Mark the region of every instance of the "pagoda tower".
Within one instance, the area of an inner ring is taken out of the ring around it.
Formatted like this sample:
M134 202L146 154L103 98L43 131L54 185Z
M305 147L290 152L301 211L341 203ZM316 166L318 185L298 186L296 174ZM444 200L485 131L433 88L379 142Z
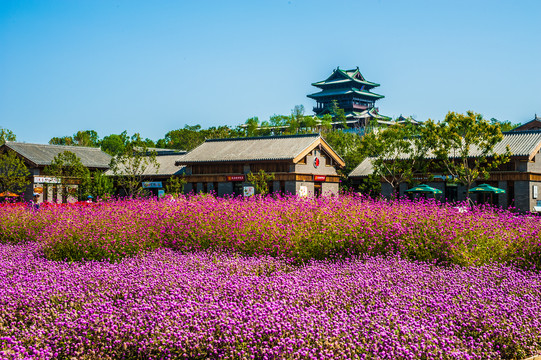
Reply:
M391 118L378 113L378 108L374 106L377 100L384 98L384 96L371 92L372 89L381 85L366 80L360 72L358 67L352 70L342 70L338 68L325 80L311 84L322 91L306 96L317 101L317 105L313 109L317 116L321 116L330 113L333 106L334 101L339 108L344 110L348 127L353 128L363 128L371 124L374 118L379 124L388 124L392 123ZM333 124L338 128L341 124Z

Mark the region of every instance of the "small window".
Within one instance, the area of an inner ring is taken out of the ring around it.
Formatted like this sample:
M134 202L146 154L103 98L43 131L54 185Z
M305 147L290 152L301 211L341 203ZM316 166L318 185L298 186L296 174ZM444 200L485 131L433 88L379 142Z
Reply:
M307 158L305 155L305 157L301 159L298 163L299 164L306 164L307 162Z

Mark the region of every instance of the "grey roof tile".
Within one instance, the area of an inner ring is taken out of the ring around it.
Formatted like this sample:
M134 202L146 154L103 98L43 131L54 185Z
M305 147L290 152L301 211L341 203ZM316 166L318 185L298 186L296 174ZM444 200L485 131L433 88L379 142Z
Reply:
M541 130L531 130L529 131L512 131L503 133L503 140L496 144L493 151L497 154L504 154L508 145L512 156L523 157L530 157L535 155L541 148ZM373 173L373 168L369 158L359 164L349 175L351 177L358 177L367 176ZM473 146L470 150L470 157L478 157L482 154L477 147ZM428 158L434 158L434 156L429 155ZM401 157L406 159L406 156Z
M152 164L145 169L141 175L146 176L164 176L183 175L185 170L185 166L176 166L175 162L181 159L185 155L172 154L174 155L164 155L156 156L156 160L159 165L158 169ZM113 170L108 170L105 175L114 175ZM122 170L119 171L122 173Z
M348 176L349 177L365 177L370 175L373 174L373 167L370 158L366 158L354 169L352 171Z
M293 159L314 143L321 136L318 134L308 134L306 135L280 136L247 138L221 139L208 140L181 158L176 164L182 164L206 162L241 161L289 160Z
M45 166L50 165L55 156L65 151L69 151L75 153L80 159L83 165L87 167L105 169L109 168L111 156L104 152L99 148L75 146L69 146L42 144L36 144L16 142L6 142L4 146L14 151L38 166Z

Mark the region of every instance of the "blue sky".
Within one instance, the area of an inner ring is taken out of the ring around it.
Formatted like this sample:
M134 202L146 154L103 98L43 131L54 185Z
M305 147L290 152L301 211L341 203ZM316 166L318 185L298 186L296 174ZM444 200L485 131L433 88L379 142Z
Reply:
M45 143L55 136L71 135L78 130L94 129L101 137L126 130L156 140L163 137L167 131L197 124L204 126L236 125L255 115L264 121L274 114L289 114L294 105L303 104L309 114L315 102L305 96L317 91L310 83L325 79L338 66L343 69L359 67L366 79L382 84L374 91L386 97L378 102L380 113L390 116L412 115L418 120L441 120L449 110L463 112L471 109L489 118L521 123L541 114L541 1L363 1L276 0L272 1L148 1L0 0L0 126L14 131L20 141Z

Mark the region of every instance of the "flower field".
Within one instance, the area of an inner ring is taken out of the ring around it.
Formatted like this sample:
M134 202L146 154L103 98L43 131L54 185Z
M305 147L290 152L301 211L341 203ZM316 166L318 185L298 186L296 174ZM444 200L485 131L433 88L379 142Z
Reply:
M37 214L24 207L0 207L0 243L38 242L42 244L45 257L55 260L116 260L158 248L170 248L184 253L209 249L232 251L248 255L268 255L300 263L314 259L324 259L355 255L375 255L398 254L403 258L464 266L487 264L493 262L512 264L528 269L541 267L541 217L516 216L511 212L479 208L467 213L462 213L454 207L428 202L395 201L391 202L348 196L335 198L303 199L293 197L246 200L194 196L163 201L141 200L111 202L91 205L54 206L42 207Z
M183 254L166 249L113 263L92 261L71 263L46 260L37 255L38 247L32 244L22 245L0 245L0 358L69 359L171 358L192 359L216 358L231 359L495 359L523 359L541 349L541 274L496 264L468 268L455 266L443 267L391 257L374 257L363 260L353 258L342 261L314 261L301 266L293 266L284 261L269 257L247 257L230 254L195 253Z
M522 359L541 352L541 218L489 208L477 208L464 213L453 207L430 202L388 201L351 196L315 199L285 198L223 199L205 195L153 200L127 200L88 204L42 206L36 213L23 206L0 206L0 359L160 359L165 358L198 359L215 358L234 359Z

